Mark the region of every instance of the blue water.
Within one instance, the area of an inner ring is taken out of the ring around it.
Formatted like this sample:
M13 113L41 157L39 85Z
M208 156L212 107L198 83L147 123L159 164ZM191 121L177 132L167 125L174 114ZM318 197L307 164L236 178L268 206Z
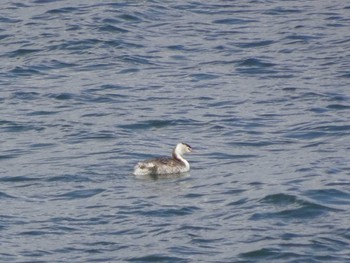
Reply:
M102 1L31 0L27 1L2 1L0 15L0 262L350 262L350 4L343 0L325 1ZM133 167L138 161L159 155L169 155L174 145L182 140L195 148L195 153L187 156L192 168L188 175L163 178L135 178L132 174Z

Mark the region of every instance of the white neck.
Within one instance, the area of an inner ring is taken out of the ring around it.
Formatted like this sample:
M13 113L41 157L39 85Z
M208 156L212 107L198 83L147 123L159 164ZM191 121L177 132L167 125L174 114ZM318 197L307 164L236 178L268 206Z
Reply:
M176 148L173 152L173 158L174 158L184 163L187 169L191 168L190 167L190 166L187 160L185 160L181 154L176 151Z
M176 158L184 163L187 169L191 168L190 167L190 166L187 160L185 160L182 156L178 154L176 157Z

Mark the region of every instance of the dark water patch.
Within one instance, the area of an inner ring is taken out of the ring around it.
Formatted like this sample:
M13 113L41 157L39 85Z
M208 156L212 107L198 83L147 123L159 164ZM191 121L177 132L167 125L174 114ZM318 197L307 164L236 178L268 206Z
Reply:
M327 108L321 107L323 108L317 107L318 108L313 107L315 108L310 108L309 111L316 113L317 113L321 114L326 112L329 111Z
M84 208L89 209L94 209L105 208L109 207L106 205L94 205L90 206L87 206Z
M330 187L346 187L350 186L350 181L348 181L344 179L341 180L337 181L339 182L332 182L325 184L325 186ZM350 172L347 174L350 175Z
M36 92L17 91L12 94L11 99L15 99L28 100L35 100L40 98L40 93ZM1 121L0 123L1 125Z
M20 182L37 181L39 181L42 179L33 177L25 176L3 176L5 177L0 177L0 182L11 182L15 183Z
M199 96L195 99L197 100L202 101L215 101L215 98L208 96ZM212 113L203 113L203 116L216 116L216 114Z
M51 9L49 10L45 13L52 14L65 14L76 11L79 9L75 7L61 7L63 8Z
M349 242L349 241L346 235L343 235L345 234L338 231L337 230L338 234L333 237L331 236L325 236L316 238L313 242L314 245L320 248L324 248L329 251L337 251L340 249L344 249L348 248Z
M63 175L54 176L50 177L46 177L45 181L46 180L48 182L93 182L93 180L86 176L79 175L73 174L75 175L65 174Z
M152 217L172 217L183 216L192 214L196 211L200 210L201 209L195 206L185 206L183 207L175 207L177 208L172 207L155 209L155 210L142 211L141 214L145 216Z
M240 104L237 102L233 102L232 99L226 100L224 99L220 101L217 101L213 99L209 99L210 101L214 101L207 104L205 105L207 106L215 108L232 108L233 104L234 105ZM239 121L239 118L230 118L227 120L238 121ZM209 114L204 115L206 116L214 116L211 113ZM218 121L214 122L216 124L217 122ZM214 115L216 115L215 113Z
M97 88L90 88L83 91L85 92L81 93L86 96L89 95L94 95L99 96L103 95L107 97L110 96L118 98L125 98L129 97L129 96L122 94L119 93L120 90L128 89L127 88L122 86L114 85L106 84L108 85L102 85L101 87Z
M165 47L170 50L181 51L186 50L186 47L183 45L170 45Z
M89 114L84 114L80 117L84 118L97 117L101 117L110 115L112 114L107 113L109 114L105 113L87 113Z
M58 217L54 217L50 218L50 222L54 223L55 224L60 224L65 225L69 224L70 225L74 225L78 226L84 224L82 223L86 222L86 219L79 218L73 217L64 216L60 216Z
M32 6L26 3L11 3L11 7L13 7L15 9L17 7L21 8L28 7Z
M18 23L22 22L22 20L8 17L6 17L2 15L1 17L0 15L0 22L3 23Z
M1 155L0 153L0 161L6 161L7 159L11 159L16 158L22 154L22 151L12 150L11 151L7 151L2 153Z
M291 35L286 37L287 40L292 40L294 41L287 43L289 44L304 43L308 43L313 40L318 39L322 38L321 37L312 35L300 35L294 34L296 35Z
M28 123L22 123L10 121L0 121L0 129L5 132L22 132L34 130L35 131L41 131L45 129L44 127L38 127Z
M327 109L338 110L346 110L350 109L350 105L336 104L331 104L327 106Z
M94 133L93 133L86 131L81 131L71 135L70 138L67 139L67 142L71 144L77 144L83 142L87 140L112 140L116 138L116 135L113 133L109 131L101 131ZM87 123L84 125L92 125L91 123Z
M228 143L229 145L239 147L264 147L276 144L272 141L255 140L253 141L236 142L232 142Z
M198 246L196 248L189 246L185 245L175 246L170 247L169 252L178 254L183 256L187 255L186 256L193 258L194 255L202 255L207 256L212 253L211 252L209 249L213 247L213 246L208 245L208 243L205 243L201 244L195 241L198 236L198 235L190 233L188 234L186 234L192 238L190 239L194 242L192 243ZM218 238L216 241L219 242ZM212 254L216 254L215 252Z
M60 50L71 51L75 51L79 54L83 54L87 52L87 50L89 50L97 47L97 46L105 44L106 43L102 40L98 39L91 38L93 39L76 40L72 40L64 42L61 44L54 45L50 45L49 50L50 51Z
M263 248L259 249L243 253L239 254L239 258L240 257L247 259L250 259L256 261L256 260L271 259L275 257L280 254L280 251L278 249L270 248Z
M141 229L133 228L130 228L121 230L113 231L108 231L108 235L117 236L124 236L141 235L143 234L143 231ZM123 222L125 219L121 221ZM138 216L137 214L136 216Z
M107 70L114 66L109 62L104 62L107 60L103 58L102 58L100 59L101 63L94 63L96 64L90 63L82 63L82 65L76 68L76 71L84 72L91 71L95 71L96 69L101 70Z
M119 244L115 242L107 241L96 241L98 242L82 243L86 246L91 247L101 247L99 248L113 247L114 250L114 246L118 246Z
M269 76L269 78L280 79L291 79L295 77L295 74L292 74L295 72L290 73L290 71L285 72L282 70L278 70L274 71L270 71L274 74L271 76Z
M44 61L40 64L32 68L43 71L46 71L50 69L61 69L73 67L75 67L79 64L74 63L70 63L55 59L49 59L51 60Z
M307 143L300 148L314 148L324 145L328 144L325 142L319 141L317 142L313 142Z
M345 73L340 74L339 77L342 78L350 78L350 73L345 72Z
M258 155L248 154L231 154L219 152L212 152L209 154L212 159L213 157L217 159L224 160L229 160L242 159L251 158L255 158L259 157Z
M334 101L338 103L343 102L347 103L345 102L349 101L349 97L345 95L335 92L326 92L323 94L322 95L326 97L328 101Z
M280 6L273 8L268 10L264 12L264 14L271 15L281 15L296 14L304 12L305 10L295 8L291 8Z
M298 101L314 101L312 102L319 100L323 101L324 100L326 101L330 99L333 100L334 98L334 96L319 92L303 92L301 91L295 94L296 95L291 96L292 99Z
M180 262L178 263L184 262L188 262L188 259L179 258L179 257L165 255L157 253L153 254L144 256L128 258L127 261L134 262L141 262L139 263L148 262Z
M98 28L98 30L102 32L119 33L125 33L129 32L129 31L120 27L115 26L111 25L105 25Z
M197 74L193 74L189 75L189 76L192 80L196 82L199 81L206 81L216 79L220 77L220 76L214 74L202 73L198 73Z
M107 17L109 18L104 18L102 19L100 24L109 25L114 25L118 24L118 25L122 23L122 21L121 20L114 17Z
M39 148L40 149L45 148L49 148L54 146L57 144L51 143L34 143L32 144L28 147L37 149Z
M350 131L350 125L323 125L319 126L316 126L315 129L324 131L330 133L334 133Z
M266 196L261 200L260 201L264 203L267 203L276 205L283 206L291 204L301 204L304 202L295 196L287 194L279 193L280 194L275 194Z
M91 91L85 91L87 92L80 96L78 96L80 97L75 99L80 102L100 103L104 104L107 103L113 104L114 103L118 103L118 104L127 102L128 96L120 94L116 94L106 93L102 95L96 94L91 93Z
M327 169L326 172L327 174L332 175L339 174L344 170L340 167L331 167Z
M0 36L0 40L3 40L11 36L12 35L5 34L1 34ZM0 18L0 20L1 20L1 19Z
M124 56L120 56L119 59L126 63L130 63L134 65L157 65L153 62L154 58L154 57L149 56L145 56L127 55L122 55Z
M7 194L3 192L0 192L0 200L5 199L14 199L15 197L11 195Z
M284 222L296 220L307 220L320 217L320 216L324 216L326 214L331 210L322 206L312 205L308 206L305 206L297 208L286 209L278 212L271 212L257 213L253 214L250 218L250 220L275 220L280 219L284 220Z
M258 100L254 103L259 104L271 104L284 103L284 104L289 101L289 98L287 97L278 97L280 98L275 98L263 100ZM259 116L272 117L280 117L280 115L278 114L259 114Z
M123 15L119 15L118 18L127 22L140 22L143 20L139 17L141 16L139 16L128 14L121 14Z
M54 249L53 252L55 253L59 253L63 255L73 253L71 252L78 253L80 252L84 249L73 247L71 245L67 247L61 247L57 249ZM45 263L47 263L46 261Z
M33 3L44 4L48 3L61 2L61 0L33 0Z
M0 258L5 262L15 262L16 258L17 260L18 255L14 255L13 253L1 252L0 253ZM29 263L27 262L26 262L24 263ZM37 263L42 263L40 262L39 262Z
M282 88L281 90L292 93L296 92L298 89L297 87L284 87L286 88Z
M229 190L225 190L223 193L223 194L233 196L238 196L242 193L247 191L247 189L228 189Z
M304 220L321 216L330 212L340 211L340 210L332 208L302 199L293 195L286 194L277 194L269 195L260 200L261 204L266 204L273 205L275 212L266 212L256 213L249 219L254 220L267 220L275 218L276 219L293 220L295 219Z
M38 236L47 235L56 234L58 233L53 233L50 231L33 230L29 231L24 231L19 233L19 235L28 236L26 235L31 236ZM30 256L38 256L38 255L36 252L34 255L34 253Z
M239 66L248 67L256 67L260 68L271 67L275 66L275 64L269 62L265 62L260 59L254 58L248 58L243 60L238 63Z
M106 90L120 91L121 90L129 90L130 88L130 87L122 85L110 84L103 84L105 85L101 85L101 89ZM97 92L100 89L96 89Z
M25 114L28 116L41 116L50 115L54 115L58 113L57 111L35 111Z
M27 49L21 48L12 52L8 53L8 56L12 58L27 56L28 55L42 51L41 49Z
M75 96L74 94L70 93L60 93L58 94L50 94L49 97L57 100L63 100L61 101L69 100L73 99Z
M321 189L319 190L310 190L305 192L305 196L321 204L340 205L350 205L350 193L336 189Z
M248 184L256 189L259 188L261 188L263 185L263 183L259 181L253 181Z
M193 199L191 198L195 199L199 198L203 196L203 194L191 193L189 193L184 196L187 198Z
M96 188L98 189L79 190L71 191L63 194L57 195L55 196L54 200L62 200L60 199L68 200L83 199L92 197L101 193L105 191L105 189L100 189Z
M140 69L134 68L127 68L129 69L124 69L118 72L120 74L129 74L136 73L140 71Z
M222 65L227 66L232 66L237 64L237 61L233 60L212 60L210 61L206 61L199 64L201 66L207 66L209 65L214 66L218 66Z
M32 67L28 68L29 67L24 67L16 66L15 68L10 71L10 74L14 76L25 76L40 75L44 75L44 73L39 70L33 69Z
M192 124L197 122L196 121L188 119L179 119L177 120L154 120L142 121L134 124L120 125L118 126L121 128L131 130L158 129L168 127L175 127L179 125L183 126L190 125L194 125Z
M343 27L347 27L348 25L344 23L327 23L326 26L329 27L339 28Z
M289 138L303 140L317 139L317 138L333 136L339 136L339 135L343 136L349 134L350 129L350 125L322 125L312 124L313 123L309 124L299 125L299 127L294 128L288 131L284 132L284 137Z
M212 23L216 24L233 25L239 25L246 24L250 23L257 22L257 20L249 19L230 18L225 18L227 19L221 19L213 20Z
M22 257L26 257L30 258L35 259L35 261L31 260L25 261L19 261L17 262L24 263L33 263L31 262L40 263L47 263L47 260L38 260L38 258L48 256L52 254L53 253L42 250L39 249L35 250L28 249L24 249L24 250L20 252L20 256Z
M79 228L65 226L55 225L53 226L47 227L48 231L49 231L52 233L50 234L55 233L55 235L59 234L63 235L67 235L65 234L70 233L76 232L80 230Z
M253 58L249 58L239 62L236 68L237 71L244 74L277 74L278 72L279 71L273 69L274 66L276 66L275 64L268 62L263 61L260 59Z
M248 200L249 202L248 198L241 198L241 199L231 202L228 203L227 206L239 206L247 204ZM237 192L238 194L242 192L244 192L247 190L242 190ZM227 217L225 218L227 219L231 218L233 217L229 216Z
M265 40L261 41L259 40L257 41L244 43L240 43L236 44L238 47L243 48L254 48L268 46L276 42L272 41L273 40ZM248 63L249 65L249 62Z

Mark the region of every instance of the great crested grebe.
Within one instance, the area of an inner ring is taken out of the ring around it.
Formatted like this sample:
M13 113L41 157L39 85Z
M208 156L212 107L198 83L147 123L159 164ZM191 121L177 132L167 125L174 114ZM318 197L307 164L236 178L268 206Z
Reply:
M183 143L178 143L174 149L173 148L172 157L163 157L155 159L148 160L138 163L134 168L134 175L138 176L147 175L175 174L189 172L190 168L188 161L183 158L183 154L187 153L192 152L192 148L190 145Z

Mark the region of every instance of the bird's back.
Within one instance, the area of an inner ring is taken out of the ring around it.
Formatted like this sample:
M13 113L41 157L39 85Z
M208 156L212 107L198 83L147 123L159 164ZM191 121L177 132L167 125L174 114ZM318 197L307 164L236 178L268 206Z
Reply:
M177 173L181 173L189 171L188 170L185 164L178 160L173 158L165 157L160 157L162 158L153 159L140 162L135 166L134 174L137 175L163 174Z

